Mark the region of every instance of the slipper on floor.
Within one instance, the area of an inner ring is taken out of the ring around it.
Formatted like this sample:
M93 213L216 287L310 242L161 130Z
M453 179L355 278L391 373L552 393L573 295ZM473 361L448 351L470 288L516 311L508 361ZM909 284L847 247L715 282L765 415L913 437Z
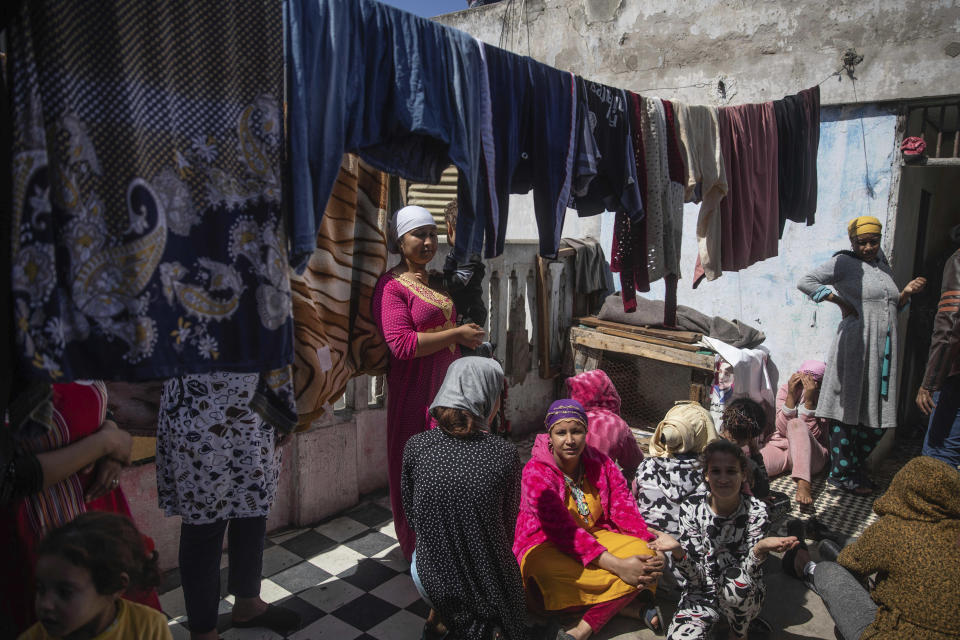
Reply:
M279 634L284 635L292 631L299 629L301 625L301 617L297 612L283 607L270 604L264 612L257 616L246 621L232 621L232 626L238 628L266 628Z
M835 562L839 555L842 549L834 540L828 539L824 539L819 543L818 548L819 553L822 560L832 561Z
M429 622L425 622L421 636L421 640L442 640L447 637L447 630L439 630L437 626Z
M655 634L660 635L664 633L664 618L659 606L655 604L648 605L643 615L643 622L646 627ZM655 626L652 621L654 617L657 617L658 621Z
M828 476L826 481L830 488L840 489L853 495L863 497L873 494L873 489L869 486L862 484L853 478L849 478L845 480L841 480Z

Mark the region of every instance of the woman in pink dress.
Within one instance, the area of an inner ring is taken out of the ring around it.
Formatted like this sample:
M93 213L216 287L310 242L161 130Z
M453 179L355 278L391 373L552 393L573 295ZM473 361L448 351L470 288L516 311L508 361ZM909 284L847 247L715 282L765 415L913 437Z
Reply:
M436 225L430 212L419 206L406 206L395 214L392 252L401 254L401 261L379 278L372 301L373 315L390 351L387 379L387 432L389 488L396 532L403 555L409 560L415 547L415 538L403 513L400 480L404 447L409 438L426 430L429 423L428 409L445 376L448 367L460 354L460 346L475 348L483 341L484 331L476 324L456 325L456 311L452 301L428 273L427 266L436 253L438 245Z

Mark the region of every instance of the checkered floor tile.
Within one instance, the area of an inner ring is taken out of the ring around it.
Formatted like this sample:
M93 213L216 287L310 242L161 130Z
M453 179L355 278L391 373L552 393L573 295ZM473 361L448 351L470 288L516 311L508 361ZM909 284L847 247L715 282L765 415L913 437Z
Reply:
M870 476L878 488L873 494L868 496L858 496L833 488L826 483L826 472L816 476L812 481L814 505L802 507L792 500L797 486L787 473L771 480L771 489L785 494L791 497L791 512L783 520L791 518L809 518L813 515L823 524L836 533L850 537L858 537L866 527L878 518L872 510L873 501L885 492L896 472L913 457L920 455L920 441L898 441L897 446Z
M300 613L303 623L301 629L288 637L297 640L336 639L416 640L420 635L428 609L420 599L399 549L392 523L392 515L384 493L366 497L360 505L315 527L282 532L270 537L265 548L260 596L268 602L279 603ZM230 626L233 597L226 595L226 556L221 565L221 599L218 629L223 640L277 640L282 637L265 629L235 629ZM170 627L175 639L189 638L178 571L168 572L162 589L161 602L171 620Z
M292 640L418 640L429 609L420 599L409 575L409 567L399 551L386 492L366 496L361 504L314 527L281 532L268 538L264 554L261 595L265 601L279 603L300 613L303 627L288 637ZM857 536L875 517L871 511L872 499L825 490L822 476L814 481L815 504L812 510L801 512L794 503L792 517L802 517L816 514L820 521L838 533ZM227 564L225 555L221 562L221 597L218 627L223 640L281 640L281 636L264 629L235 629L230 626L233 597L226 595ZM178 570L166 574L160 598L175 640L189 639ZM657 637L632 620L617 618L594 637L598 640L636 640ZM885 461L874 478L881 494L896 471L911 457L919 453L919 445L906 444ZM790 631L813 631L812 624L830 618L821 607L811 612L811 619ZM772 480L771 487L792 496L795 490L791 478L785 476ZM806 596L796 580L781 581L780 590L800 589L790 600L801 601ZM524 460L528 459L535 433L515 442ZM658 596L666 616L673 614L670 595ZM804 635L775 635L770 638L823 637ZM778 625L772 612L767 619Z

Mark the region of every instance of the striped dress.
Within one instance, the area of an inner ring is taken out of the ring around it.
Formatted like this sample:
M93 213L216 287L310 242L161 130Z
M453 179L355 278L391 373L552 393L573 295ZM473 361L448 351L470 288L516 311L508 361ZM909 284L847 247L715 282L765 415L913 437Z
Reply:
M7 562L0 578L0 615L9 616L22 631L35 621L33 601L33 569L36 559L36 548L46 533L73 520L76 516L87 511L102 511L132 516L123 491L119 486L105 495L89 503L84 503L84 490L94 479L93 474L76 473L40 492L7 506L0 515L0 548L4 548ZM52 427L47 433L22 441L23 447L36 454L61 448L96 432L106 417L107 393L103 381L53 384L53 413ZM144 593L126 595L129 599L161 610L155 590ZM154 550L154 542L145 536L145 545L148 550Z

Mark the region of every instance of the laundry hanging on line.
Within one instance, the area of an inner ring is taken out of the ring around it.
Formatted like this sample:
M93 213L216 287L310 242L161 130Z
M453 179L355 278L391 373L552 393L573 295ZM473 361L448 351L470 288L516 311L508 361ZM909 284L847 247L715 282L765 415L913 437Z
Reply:
M287 42L283 43L280 9L246 7L244 21L265 25L255 35L231 30L217 9L173 7L180 17L162 24L136 18L145 7L67 7L42 3L19 8L10 32L10 62L16 131L14 310L22 362L36 376L62 380L91 377L135 380L217 370L266 371L288 366L292 357L289 284L284 267L289 240L291 262L301 268L316 245L317 232L345 150L353 150L374 166L414 180L434 182L451 162L460 170L461 229L451 260L462 265L478 254L493 258L503 251L510 193L533 192L542 255L554 256L568 207L585 216L609 208L617 214L612 262L626 290L648 290L650 280L667 277L669 297L676 297L683 201L702 197L702 246L718 246L717 269L740 268L777 252L767 230L781 231L784 219L813 222L820 97L817 88L784 99L760 128L750 122L721 130L719 109L692 107L605 86L483 43L461 32L372 1L288 0L284 5ZM279 146L284 137L279 106L284 61L280 44L286 44L291 149L283 167ZM92 55L93 45L68 35L89 24L116 43L108 57ZM764 142L763 164L735 155L734 132ZM171 80L130 88L116 68ZM745 250L736 233L762 222L762 242ZM729 185L765 183L763 206L752 194ZM202 39L177 28L183 24L210 24ZM109 28L130 21L139 25L133 34ZM225 51L257 51L257 56L223 58ZM729 199L726 215L710 209ZM782 147L770 142L778 135L788 140ZM778 211L766 206L772 191ZM781 202L799 203L784 213ZM281 190L287 173L291 192ZM779 175L802 176L781 183Z
M332 405L342 396L350 379L362 374L378 375L386 372L388 357L387 346L372 317L371 300L378 278L387 268L387 248L384 230L388 204L388 177L352 155L345 155L315 241L315 247L302 274L291 273L295 330L294 382L299 423L302 429L332 409Z
M281 188L282 9L272 3L246 3L241 6L167 3L162 21L149 3L66 3L43 1L21 4L7 29L14 123L12 293L20 371L25 378L59 382L78 379L143 380L216 370L255 372L285 370L292 361L292 321ZM271 393L284 385L262 389L286 428L293 413L293 405Z

